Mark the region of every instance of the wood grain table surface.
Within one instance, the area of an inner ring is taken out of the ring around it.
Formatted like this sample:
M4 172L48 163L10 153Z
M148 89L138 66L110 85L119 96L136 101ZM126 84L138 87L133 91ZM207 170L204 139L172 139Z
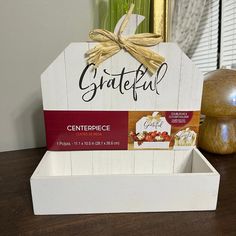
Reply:
M149 236L154 235L186 235L190 236L195 235L236 235L236 155L221 156L205 153L204 154L221 175L221 179L218 204L217 210L210 212L184 212L162 213L107 214L74 215L52 216L36 216L33 214L29 179L45 152L45 148L7 152L0 153L0 236L11 235L77 235L81 236L86 235L92 236L107 235L135 235L145 235Z

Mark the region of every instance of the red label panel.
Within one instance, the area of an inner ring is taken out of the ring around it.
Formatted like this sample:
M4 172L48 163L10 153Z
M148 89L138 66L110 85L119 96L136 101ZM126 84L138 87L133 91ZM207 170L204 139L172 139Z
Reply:
M167 111L165 115L166 119L168 123L174 126L183 126L189 123L193 116L193 112L191 111Z
M64 151L77 150L128 150L128 111L44 111L47 145L48 150L53 150L55 151L60 150Z

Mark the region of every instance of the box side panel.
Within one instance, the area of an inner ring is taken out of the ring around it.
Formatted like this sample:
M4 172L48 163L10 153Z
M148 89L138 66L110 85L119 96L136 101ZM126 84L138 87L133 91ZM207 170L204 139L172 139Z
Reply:
M60 178L31 179L31 184L34 208L35 214L69 214L92 213L132 212L151 212L174 211L187 211L210 210L214 210L216 206L219 179L216 175L172 176L164 175L162 176L88 176Z
M162 151L154 151L153 153L154 157L153 166L153 172L154 174L161 173L169 173L169 174L173 173L174 167L175 157L175 153L174 151L164 150Z
M192 171L192 158L193 154L191 149L189 148L191 150L181 151L175 151L174 154L174 173L191 173Z
M71 154L72 175L92 175L93 171L93 152L88 152L84 151L82 156L81 153L81 152L74 151L69 153L71 153Z
M193 151L193 155L192 172L195 173L213 173L213 172L219 175L218 173L205 157L202 154L197 148L194 148Z
M146 151L141 150L139 151L135 151L134 154L134 173L137 174L152 174L153 172L154 152L150 150L144 150Z

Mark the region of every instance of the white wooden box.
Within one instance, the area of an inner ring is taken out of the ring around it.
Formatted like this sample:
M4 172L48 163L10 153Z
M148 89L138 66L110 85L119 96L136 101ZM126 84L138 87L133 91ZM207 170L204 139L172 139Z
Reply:
M31 178L31 186L34 209L34 213L38 215L45 214L74 214L128 212L151 212L174 211L189 211L212 210L216 209L219 182L220 177L217 172L199 151L195 148L191 150L181 151L102 151L84 152L86 151L64 152L47 152L36 169ZM99 157L106 157L102 159Z
M47 151L31 178L31 185L34 214L68 214L126 212L196 211L203 210L216 210L219 182L220 176L199 151L193 146L185 147L173 147L181 150L152 150L100 151ZM132 89L122 94L116 90L104 89L102 93L99 89L94 100L86 102L80 97L85 93L78 86L81 73L87 65L84 56L88 49L95 47L95 42L71 43L42 74L41 80L44 110L48 112L96 111L100 112L107 111L188 111L199 112L201 105L201 100L203 76L191 61L175 43L161 43L151 49L166 58L164 71L151 76L147 74L142 78L142 82L155 80L156 76L163 75L157 87L158 91L153 92L145 89L138 89L138 99L134 101ZM99 67L95 77L93 72L88 72L85 82L92 84L103 76L105 70L113 74L119 74L123 67L134 74L124 79L128 80L133 79L140 64L125 51L121 51L103 63ZM135 27L144 19L140 16L132 15L130 25L124 34L134 34ZM51 118L51 124L56 122ZM163 148L167 148L163 142Z

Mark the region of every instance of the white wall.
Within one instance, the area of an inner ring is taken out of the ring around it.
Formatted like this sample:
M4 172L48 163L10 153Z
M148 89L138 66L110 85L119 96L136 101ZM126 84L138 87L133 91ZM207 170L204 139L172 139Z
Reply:
M93 6L94 0L89 1L87 0L0 0L0 151L13 150L45 146L45 139L40 84L40 75L45 69L70 42L87 40L87 36L90 29L93 28Z

